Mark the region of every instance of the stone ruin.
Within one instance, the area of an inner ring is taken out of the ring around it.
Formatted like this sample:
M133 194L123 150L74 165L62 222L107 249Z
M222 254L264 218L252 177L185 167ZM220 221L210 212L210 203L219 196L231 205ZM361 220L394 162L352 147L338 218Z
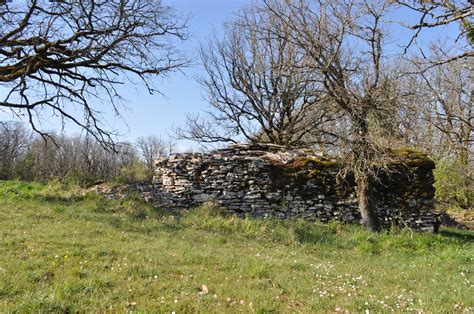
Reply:
M208 201L216 203L228 213L259 218L276 218L280 219L301 218L323 222L336 221L347 223L360 223L361 219L357 203L354 179L349 172L343 179L337 176L343 166L343 162L316 154L308 150L290 149L275 145L263 144L237 144L208 153L190 153L178 154L156 160L153 195L154 201L162 206L173 209L184 209L194 207ZM375 193L378 199L377 212L382 225L387 228L392 226L405 227L422 231L435 232L439 225L434 211L433 162L423 154L409 150L401 150L397 153L401 161L389 166L393 171L383 175L375 187Z

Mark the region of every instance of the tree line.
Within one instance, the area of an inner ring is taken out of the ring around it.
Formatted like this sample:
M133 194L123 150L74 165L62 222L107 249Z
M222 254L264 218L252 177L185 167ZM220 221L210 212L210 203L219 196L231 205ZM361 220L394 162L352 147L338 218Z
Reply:
M5 122L0 125L0 180L7 180L16 179L30 181L47 181L53 179L58 179L84 185L95 183L99 181L114 181L128 183L143 180L149 180L154 174L154 160L159 157L167 156L174 151L174 142L155 136L141 137L137 139L136 143L121 143L116 145L115 150L106 149L95 138L88 135L75 135L57 134L51 133L50 137L44 138L33 133L23 124L18 122Z

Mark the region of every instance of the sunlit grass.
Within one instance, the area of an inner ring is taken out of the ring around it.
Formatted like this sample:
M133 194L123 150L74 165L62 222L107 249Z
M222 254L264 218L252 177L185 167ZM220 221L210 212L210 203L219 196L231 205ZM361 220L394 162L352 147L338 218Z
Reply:
M223 216L213 206L203 206L176 217L153 209L134 196L118 201L106 201L96 194L86 194L73 187L65 188L59 184L47 185L0 181L0 311L122 311L126 310L172 312L265 312L366 311L425 311L432 312L473 311L474 266L474 233L444 228L439 235L421 234L395 230L379 234L369 234L359 227L337 224L322 225L303 221L288 222L245 219Z

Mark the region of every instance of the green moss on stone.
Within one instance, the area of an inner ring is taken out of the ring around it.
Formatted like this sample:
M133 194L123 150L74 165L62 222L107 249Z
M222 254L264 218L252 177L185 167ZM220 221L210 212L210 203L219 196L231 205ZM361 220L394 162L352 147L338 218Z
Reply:
M329 189L334 187L336 185L335 180L335 173L329 170L338 170L341 164L336 161L327 158L315 156L310 157L300 157L287 164L272 165L270 168L270 173L273 190L284 189L287 185L299 187L302 187L307 184L309 180L315 180L319 185Z
M327 158L314 156L310 156L312 157L301 157L296 159L292 162L286 165L286 167L299 170L304 169L320 169L320 170L332 168L336 167L340 164L339 163L333 160Z
M399 148L397 149L392 149L391 152L394 158L399 160L401 164L409 166L422 167L430 169L434 169L435 165L434 161L429 158L425 153L409 148Z

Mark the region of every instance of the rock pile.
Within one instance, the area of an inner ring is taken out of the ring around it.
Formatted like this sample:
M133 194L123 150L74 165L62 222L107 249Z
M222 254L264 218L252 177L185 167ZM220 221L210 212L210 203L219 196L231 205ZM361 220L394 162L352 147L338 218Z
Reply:
M102 181L103 182L98 182L92 185L83 192L85 194L90 192L94 192L99 194L103 196L105 200L117 200L126 198L131 195L135 194L141 197L144 201L148 202L153 203L154 199L154 194L153 184L148 181L141 181L129 184L119 184L119 185L107 183Z
M343 167L342 163L330 158L316 155L309 150L289 149L275 145L249 144L251 145L238 144L209 153L195 153L179 154L157 160L153 195L155 202L167 207L176 209L193 207L207 201L215 202L233 214L264 218L268 217L285 219L292 218L301 218L326 222L334 220L350 223L360 223L360 218L356 197L354 180L349 173L343 178L338 178L338 174ZM436 231L438 224L434 210L434 194L432 170L435 164L423 154L407 150L400 152L400 162L391 166L392 171L382 177L376 188L378 215L385 228L393 225L431 232Z

